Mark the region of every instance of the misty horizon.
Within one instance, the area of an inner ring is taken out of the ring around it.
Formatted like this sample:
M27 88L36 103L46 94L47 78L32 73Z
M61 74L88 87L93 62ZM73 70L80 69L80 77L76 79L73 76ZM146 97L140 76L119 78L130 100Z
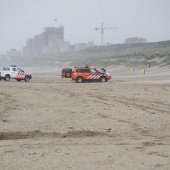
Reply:
M0 53L4 53L12 48L14 48L18 50L24 47L28 38L33 38L34 36L43 32L45 27L55 27L64 26L64 39L72 44L92 41L96 44L101 44L101 36L100 31L96 31L94 27L101 27L102 20L105 27L119 27L119 29L107 30L105 32L104 39L105 43L117 44L118 43L124 43L125 39L132 37L143 37L149 42L165 41L170 39L169 32L170 22L169 24L170 13L169 9L170 5L170 1L166 0L156 0L158 1L150 0L127 0L126 2L122 0L85 0L72 0L71 2L55 0L48 1L46 0L37 0L36 2L32 0L28 1L24 0L15 0L11 1L7 0L0 0L0 18L1 22L0 41Z

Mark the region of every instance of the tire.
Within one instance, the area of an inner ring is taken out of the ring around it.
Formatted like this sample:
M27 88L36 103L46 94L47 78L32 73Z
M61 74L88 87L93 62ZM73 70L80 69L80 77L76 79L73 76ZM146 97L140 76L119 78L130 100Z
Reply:
M10 79L10 75L5 75L5 76L4 80L7 81L11 80Z
M2 78L0 76L0 82Z
M108 80L106 78L102 76L100 79L100 82L106 82Z
M65 76L66 78L70 78L71 77L71 73L67 72L66 71Z
M31 80L29 79L31 78L27 77L25 78L25 82L29 82Z
M83 83L83 78L82 77L78 77L76 82L79 83Z

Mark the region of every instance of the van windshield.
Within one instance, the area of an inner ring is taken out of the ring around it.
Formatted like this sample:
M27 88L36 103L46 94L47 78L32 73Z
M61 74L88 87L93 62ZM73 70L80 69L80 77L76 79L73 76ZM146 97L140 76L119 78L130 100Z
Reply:
M17 67L18 72L24 72L22 69L18 68Z

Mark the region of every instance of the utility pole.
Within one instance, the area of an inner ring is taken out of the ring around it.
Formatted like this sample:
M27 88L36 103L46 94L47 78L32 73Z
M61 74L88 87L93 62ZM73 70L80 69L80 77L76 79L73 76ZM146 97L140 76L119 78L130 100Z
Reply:
M97 31L100 30L101 32L101 45L105 44L104 43L104 31L110 29L120 29L117 27L104 27L103 21L102 20L101 27L95 27L96 32Z

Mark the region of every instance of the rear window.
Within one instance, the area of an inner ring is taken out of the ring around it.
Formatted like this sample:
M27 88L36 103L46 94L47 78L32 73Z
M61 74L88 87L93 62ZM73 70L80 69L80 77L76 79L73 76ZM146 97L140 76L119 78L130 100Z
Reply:
M5 71L9 71L11 69L8 67L3 67L4 72Z
M89 73L91 71L88 69L77 69L77 72L80 73Z

